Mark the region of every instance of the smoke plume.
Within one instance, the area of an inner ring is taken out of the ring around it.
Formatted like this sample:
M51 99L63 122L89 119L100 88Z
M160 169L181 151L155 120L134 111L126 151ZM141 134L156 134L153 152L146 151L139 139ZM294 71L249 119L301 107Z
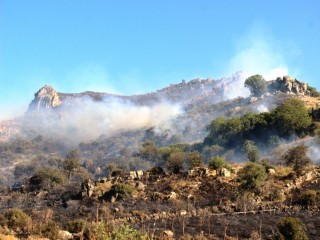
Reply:
M41 131L52 136L61 137L65 137L71 141L75 142L91 140L103 135L109 136L119 131L133 130L145 127L155 127L159 130L170 128L172 120L183 112L180 105L168 103L163 101L149 106L143 106L137 105L129 101L125 101L114 98L107 98L100 102L91 101L93 100L86 98L71 107L65 107L59 110L59 114L43 114L29 122L29 128L35 130L41 128Z

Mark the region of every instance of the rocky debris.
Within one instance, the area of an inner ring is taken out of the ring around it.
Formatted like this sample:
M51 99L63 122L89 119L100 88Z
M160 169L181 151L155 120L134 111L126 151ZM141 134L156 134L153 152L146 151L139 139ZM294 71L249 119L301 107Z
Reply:
M187 215L187 211L185 210L181 210L180 212L180 216L186 216Z
M163 201L165 199L165 195L162 193L158 192L154 192L151 197L151 200L155 200L153 201L159 200Z
M135 187L137 190L138 191L145 191L146 187L142 182L137 181L135 185Z
M60 97L57 91L49 85L46 85L40 89L34 96L34 100L29 104L28 112L34 112L51 109L57 107L62 103L60 99Z
M208 176L206 177L215 176L217 175L217 171L215 170L210 170L209 168L205 167L197 167L193 169L188 171L188 176L191 177L201 177Z
M212 170L208 169L207 173L206 171L206 176L209 177L216 176L217 175L217 171L216 170Z
M61 230L59 232L59 236L61 240L69 240L73 239L73 236L70 232Z
M164 239L169 240L174 239L174 233L170 230L165 230L164 232L163 230L163 235Z
M131 180L141 179L143 177L144 173L142 170L137 170L139 171L130 171L129 174Z
M230 177L231 176L231 172L227 169L226 168L222 168L220 172L220 176L226 177Z
M273 175L277 174L276 173L275 169L273 168L268 168L267 170L268 174Z
M167 197L168 199L173 200L171 199L176 199L177 198L177 194L176 193L172 191Z
M302 95L309 95L310 93L307 89L308 86L307 83L302 82L296 79L294 79L289 76L284 76L283 78L279 77L275 80L269 81L268 84L268 88L269 92L273 93L279 91L284 93Z

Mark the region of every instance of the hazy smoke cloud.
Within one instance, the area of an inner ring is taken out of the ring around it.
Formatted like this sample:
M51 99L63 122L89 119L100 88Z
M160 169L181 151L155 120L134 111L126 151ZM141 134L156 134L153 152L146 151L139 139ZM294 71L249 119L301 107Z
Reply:
M264 112L269 112L269 111L268 107L264 104L260 104L257 108L257 110L259 113Z
M315 146L310 146L308 149L308 150L307 154L310 159L313 159L311 160L318 164L319 162L320 164L320 151L319 147Z
M235 72L237 73L233 74L231 78L228 78L222 89L223 89L223 100L227 100L232 99L239 97L247 97L251 94L250 93L249 89L244 86L245 81L248 76L246 73L242 72Z
M286 63L285 58L286 54L281 44L272 38L272 35L268 28L262 24L255 24L250 30L243 38L239 39L237 48L236 52L233 56L230 61L228 72L230 73L241 70L250 76L255 74L259 74L263 75L266 80L270 80L274 79L279 76L288 75L289 70Z
M320 149L319 144L320 140L317 136L309 140L307 140L305 145L308 147L308 151L307 154L308 156L313 162L317 164L320 163Z
M166 102L162 102L149 106L138 106L128 101L124 101L114 98L108 98L101 102L95 102L86 98L76 105L61 111L59 117L55 116L51 118L47 114L40 118L39 118L35 125L31 125L34 129L40 124L42 131L44 131L52 136L56 136L58 137L65 136L72 141L78 142L90 140L98 137L101 135L111 135L118 131L125 130L132 130L141 128L154 126L158 129L165 129L170 128L172 120L183 112L179 105Z

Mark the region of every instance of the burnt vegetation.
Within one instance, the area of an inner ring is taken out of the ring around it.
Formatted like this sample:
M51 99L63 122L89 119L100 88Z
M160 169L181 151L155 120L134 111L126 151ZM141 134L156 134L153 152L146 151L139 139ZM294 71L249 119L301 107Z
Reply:
M319 183L320 169L313 157L317 152L320 139L320 126L317 108L310 109L295 95L282 95L271 103L268 93L270 86L259 74L247 79L245 85L253 92L251 97L207 104L202 101L186 105L184 116L179 116L176 123L177 129L160 130L154 127L119 132L111 136L102 135L98 138L77 144L66 143L60 138L53 138L48 135L31 133L0 142L1 171L0 224L0 239L6 239L13 236L25 239L47 238L52 239L237 239L319 239L320 225L320 187ZM271 110L266 112L248 111L257 101L270 102ZM178 84L171 97L181 98L182 89L198 86L196 82ZM309 87L309 96L316 99L319 95L315 88ZM101 95L87 91L95 101L102 101ZM168 93L171 89L163 89L160 93ZM141 98L135 97L137 102L142 102ZM63 99L71 96L61 95ZM153 99L153 95L144 96Z

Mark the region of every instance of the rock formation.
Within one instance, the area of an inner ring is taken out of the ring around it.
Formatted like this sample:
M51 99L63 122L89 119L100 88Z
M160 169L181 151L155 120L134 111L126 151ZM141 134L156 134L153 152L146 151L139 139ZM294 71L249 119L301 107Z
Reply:
M57 107L61 104L61 101L58 92L53 89L50 85L46 85L40 89L34 96L35 96L34 100L29 104L28 112L40 111L42 110L49 109Z
M268 84L268 88L269 92L273 93L277 91L283 92L284 93L302 95L308 95L310 94L308 90L307 89L307 83L302 82L292 78L289 76L284 76L283 78L279 77L275 80L269 81Z

